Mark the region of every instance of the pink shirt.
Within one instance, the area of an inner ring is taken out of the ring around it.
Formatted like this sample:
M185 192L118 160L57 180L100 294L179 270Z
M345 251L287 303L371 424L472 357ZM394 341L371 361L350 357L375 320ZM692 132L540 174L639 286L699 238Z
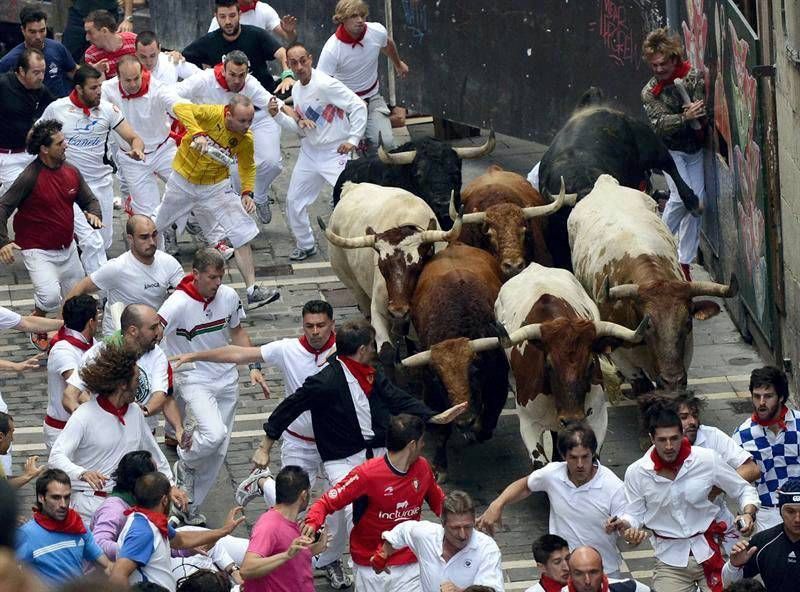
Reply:
M310 550L306 549L301 551L291 559L269 574L261 578L244 581L244 592L314 592L314 589ZM299 527L295 522L288 520L273 508L260 517L253 528L247 552L256 554L262 557L267 557L284 552L301 533Z

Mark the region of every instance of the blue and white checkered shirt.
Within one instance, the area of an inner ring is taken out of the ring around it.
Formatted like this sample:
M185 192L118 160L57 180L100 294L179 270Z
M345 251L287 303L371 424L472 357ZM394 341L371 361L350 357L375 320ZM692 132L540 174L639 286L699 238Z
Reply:
M786 429L776 434L749 418L742 423L732 436L735 442L751 454L761 471L761 477L756 484L762 507L777 507L777 489L789 479L800 477L800 449L798 429L798 411L788 409L785 419Z

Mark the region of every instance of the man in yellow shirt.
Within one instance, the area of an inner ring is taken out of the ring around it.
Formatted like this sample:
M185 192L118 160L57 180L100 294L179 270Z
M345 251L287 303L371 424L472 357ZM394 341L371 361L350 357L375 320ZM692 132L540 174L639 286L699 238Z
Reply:
M164 197L156 218L157 229L160 233L193 210L205 234L209 236L217 223L234 248L234 257L247 287L248 309L257 308L278 299L279 293L275 290L268 290L256 284L253 257L249 243L259 232L258 227L249 214L254 211L253 191L255 175L253 134L250 130L255 111L251 99L239 94L233 96L227 105L197 105L185 103L175 104L174 113L187 129L173 162L173 171L166 185ZM234 192L230 179L228 165L213 157L221 153L229 159L236 158L242 189L241 198Z

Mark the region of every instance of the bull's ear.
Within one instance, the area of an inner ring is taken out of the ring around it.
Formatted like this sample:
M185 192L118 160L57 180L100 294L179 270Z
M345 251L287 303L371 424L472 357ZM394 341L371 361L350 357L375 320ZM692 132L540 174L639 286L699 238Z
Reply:
M438 230L439 228L437 221L435 218L430 218L427 230Z
M720 306L715 302L708 300L698 300L692 302L692 314L695 319L700 320L706 320L715 316L720 313Z
M377 234L371 226L368 226L365 231L365 234L368 235L373 235Z

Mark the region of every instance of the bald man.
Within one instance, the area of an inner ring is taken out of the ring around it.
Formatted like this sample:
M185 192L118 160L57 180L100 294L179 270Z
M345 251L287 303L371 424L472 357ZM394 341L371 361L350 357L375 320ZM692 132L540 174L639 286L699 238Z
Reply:
M183 268L175 258L163 251L157 250L158 235L155 224L150 218L142 215L134 215L129 218L126 225L127 241L131 249L116 258L108 261L97 270L79 282L69 293L68 297L100 291L106 292L107 301L103 318L102 331L105 336L111 334L115 329L110 308L117 303L129 304L144 303L157 310L167 298L168 290L175 288L184 276Z
M650 592L650 588L632 579L620 580L608 578L604 571L602 558L599 552L592 547L582 546L572 551L569 557L569 578L567 586L563 587L562 592L600 592L604 590L611 592Z

